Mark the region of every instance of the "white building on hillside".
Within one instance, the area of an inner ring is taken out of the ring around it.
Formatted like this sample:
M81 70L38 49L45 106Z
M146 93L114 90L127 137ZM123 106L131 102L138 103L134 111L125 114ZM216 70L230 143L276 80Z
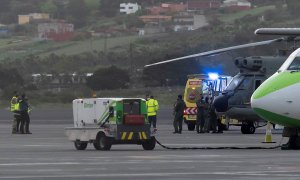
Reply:
M223 6L227 7L234 6L247 7L251 7L251 3L249 1L245 0L227 0L223 1Z
M121 3L120 6L120 13L128 14L132 14L137 12L140 8L140 6L136 3Z

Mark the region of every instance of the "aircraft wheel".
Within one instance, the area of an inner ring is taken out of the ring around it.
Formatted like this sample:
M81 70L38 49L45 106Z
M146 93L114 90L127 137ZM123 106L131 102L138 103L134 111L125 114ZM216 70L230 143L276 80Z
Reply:
M241 127L241 130L242 134L248 134L247 127L247 126L243 124Z
M142 142L142 146L144 150L153 150L154 149L156 144L156 140L155 137L151 137L150 140L145 140L147 141Z
M242 124L241 129L242 134L254 134L256 129L253 124Z
M86 142L78 141L78 140L74 142L74 145L77 150L85 150L87 147L88 143Z
M249 134L254 134L256 129L254 126L255 125L248 125L248 130Z
M188 126L188 130L190 131L194 131L195 129L195 124L193 124L189 123Z
M106 151L111 149L112 143L110 139L111 138L108 138L105 134L101 133L100 132L97 136L97 137L93 144L95 149L99 150L103 150Z

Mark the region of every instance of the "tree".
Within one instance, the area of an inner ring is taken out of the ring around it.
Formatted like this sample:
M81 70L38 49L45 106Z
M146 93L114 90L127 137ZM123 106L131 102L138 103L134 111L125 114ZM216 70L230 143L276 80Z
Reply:
M13 85L23 85L24 81L23 79L16 69L1 69L0 72L0 89L3 89L8 86Z
M155 66L147 68L143 71L143 79L145 83L146 86L156 86L177 85L183 85L185 84L187 75L191 74L195 74L204 73L204 71L201 64L194 60L192 61L179 61L175 63L172 63L162 64L158 66ZM163 59L171 59L174 57L170 56L167 56Z
M121 4L122 0L101 0L99 9L100 11L100 15L102 15L108 17L112 17L116 15L119 11L120 7L120 2Z
M40 8L42 12L51 14L52 16L56 14L57 14L58 9L57 5L52 1L54 0L48 0L46 3L42 4Z
M298 13L300 6L300 1L298 0L286 0L287 7L290 13L293 15L298 17L299 15L299 11Z
M0 5L0 11L1 13L9 11L9 5L11 0L1 0Z
M141 28L145 26L145 23L139 18L135 15L129 15L125 16L125 17L123 21L125 24L127 28L138 27L136 28Z
M108 68L101 68L95 71L93 75L87 79L87 86L94 90L111 89L126 88L129 82L129 75L127 71L121 69L116 67L117 66L112 66Z
M71 0L71 2L70 0L67 8L69 17L69 18L72 23L74 23L75 27L83 27L86 23L88 12L85 2L82 0Z

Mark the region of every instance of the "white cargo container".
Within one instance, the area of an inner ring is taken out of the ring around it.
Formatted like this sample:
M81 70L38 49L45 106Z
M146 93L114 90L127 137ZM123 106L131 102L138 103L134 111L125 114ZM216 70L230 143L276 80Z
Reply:
M108 111L109 107L115 107L116 103L115 102L119 100L123 100L120 98L90 98L88 99L77 99L73 100L73 109L74 127L80 128L81 127L96 127L99 120L102 120L99 118L102 118L104 114Z

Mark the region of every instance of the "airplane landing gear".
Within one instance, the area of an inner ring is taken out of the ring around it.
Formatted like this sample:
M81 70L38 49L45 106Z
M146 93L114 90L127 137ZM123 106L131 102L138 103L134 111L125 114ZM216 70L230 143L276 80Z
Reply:
M254 134L256 129L253 123L246 122L248 123L243 123L241 127L241 132L244 134Z

